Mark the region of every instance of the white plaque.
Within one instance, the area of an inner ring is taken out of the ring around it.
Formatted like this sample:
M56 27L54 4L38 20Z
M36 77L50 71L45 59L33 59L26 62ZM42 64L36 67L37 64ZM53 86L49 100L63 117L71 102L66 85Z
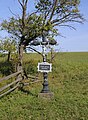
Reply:
M38 71L41 72L52 72L52 64L47 62L41 62L43 63L38 63Z

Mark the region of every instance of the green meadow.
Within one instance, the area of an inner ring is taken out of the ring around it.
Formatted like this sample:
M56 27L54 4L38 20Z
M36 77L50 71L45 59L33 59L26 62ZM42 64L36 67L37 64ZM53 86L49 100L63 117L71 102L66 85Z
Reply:
M39 98L38 95L41 92L43 80L42 73L38 73L37 70L37 64L38 62L42 62L42 57L39 55L34 53L24 54L23 59L23 67L27 73L27 74L38 75L39 79L42 80L42 81L35 83L31 83L27 86L23 86L23 90L15 90L9 94L1 98L0 99L0 120L88 120L88 52L64 52L62 53L58 53L53 61L52 69L52 73L49 73L48 75L49 87L51 92L53 92L54 96L52 99L47 99ZM5 75L10 74L15 71L14 70L14 63L11 62L9 63L6 62L7 56L5 55L0 55L0 77L7 76ZM48 55L48 60L50 57L50 55ZM0 88L2 85L2 83L0 83ZM30 83L30 80L26 80L29 81Z

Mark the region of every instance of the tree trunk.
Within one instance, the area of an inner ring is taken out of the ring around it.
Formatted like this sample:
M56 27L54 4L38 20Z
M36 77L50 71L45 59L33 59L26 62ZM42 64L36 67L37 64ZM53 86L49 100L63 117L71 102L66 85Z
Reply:
M11 53L9 50L8 55L7 61L9 62L10 61L10 57Z
M21 70L22 70L22 66L23 56L23 48L24 46L23 45L19 45L18 55L19 59L18 67L18 71Z

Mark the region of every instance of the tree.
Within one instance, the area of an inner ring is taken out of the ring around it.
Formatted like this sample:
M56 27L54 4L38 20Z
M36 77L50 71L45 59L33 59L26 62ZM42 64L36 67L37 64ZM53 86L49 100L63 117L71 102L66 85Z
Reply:
M41 36L43 30L44 31L48 32L48 37L54 38L53 37L58 34L57 31L58 31L55 27L59 26L57 27L59 28L61 26L74 27L69 25L70 22L74 22L83 23L84 19L82 15L81 16L79 9L78 11L78 6L80 3L80 1L78 0L38 0L38 1L35 7L36 8L36 12L27 14L27 6L28 0L18 0L19 3L22 9L22 14L20 18L20 16L16 16L12 17L7 21L8 20L4 20L1 24L1 29L7 30L9 33L15 36L20 40L20 44L24 44L24 46L27 46L30 42L31 41Z
M22 15L16 16L11 17L7 22L7 20L3 20L3 22L1 24L1 30L5 30L13 36L15 36L19 41L19 45L23 44L24 46L28 45L25 43L29 42L28 43L40 35L38 34L37 29L39 29L41 25L41 23L37 21L41 21L42 23L41 17L36 15L35 13L29 14L26 13L27 9L27 6L28 0L18 0L19 3L22 9Z
M38 0L38 4L37 2L36 7L38 14L42 15L43 19L43 23L46 28L45 30L48 31L50 31L52 25L52 29L53 28L58 26L58 28L61 26L65 26L70 27L74 29L74 27L69 25L71 24L69 23L74 22L83 23L84 21L84 19L82 15L81 15L79 10L78 9L79 3L80 5L80 0L47 0L49 1L45 0Z
M22 10L22 14L18 16L16 15L12 17L8 20L4 20L1 24L1 29L4 30L5 30L13 36L15 36L19 41L19 48L22 48L23 45L24 49L30 42L38 38L38 37L42 37L42 35L46 33L46 37L51 40L53 40L55 36L59 34L58 30L61 25L62 26L65 26L70 27L74 29L75 28L68 23L74 22L83 23L84 19L82 15L81 15L79 10L78 9L79 3L80 5L80 0L37 0L37 2L35 6L36 10L35 12L27 14L27 8L28 0L18 0L18 2L20 5ZM21 62L22 65L22 49L19 49L19 54ZM57 28L58 25L58 29Z
M0 50L4 51L8 53L8 56L7 61L9 62L11 54L11 53L16 51L16 41L10 38L5 37L2 41L1 39Z

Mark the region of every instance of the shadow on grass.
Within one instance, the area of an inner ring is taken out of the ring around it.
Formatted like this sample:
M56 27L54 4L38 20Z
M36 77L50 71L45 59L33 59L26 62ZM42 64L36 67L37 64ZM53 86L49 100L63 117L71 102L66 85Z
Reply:
M20 91L28 95L30 95L36 97L38 96L34 94L28 90L26 90L23 88L19 89L22 90Z
M5 76L9 75L14 72L14 68L11 62L6 61L4 62L0 62L0 74L5 75Z

